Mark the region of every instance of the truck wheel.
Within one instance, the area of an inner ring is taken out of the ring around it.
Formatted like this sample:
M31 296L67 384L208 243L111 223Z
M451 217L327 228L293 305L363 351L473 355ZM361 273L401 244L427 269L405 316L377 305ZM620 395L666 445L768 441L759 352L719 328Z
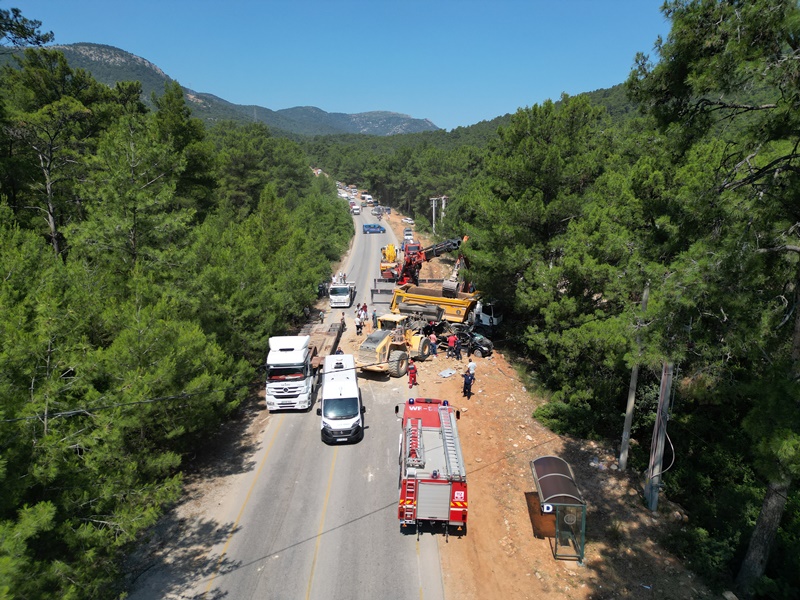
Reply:
M390 376L395 378L404 376L407 372L408 362L408 355L406 352L399 350L392 350L390 353L388 363L388 372Z
M417 353L417 358L424 361L430 356L431 352L431 343L429 338L424 338L420 340Z

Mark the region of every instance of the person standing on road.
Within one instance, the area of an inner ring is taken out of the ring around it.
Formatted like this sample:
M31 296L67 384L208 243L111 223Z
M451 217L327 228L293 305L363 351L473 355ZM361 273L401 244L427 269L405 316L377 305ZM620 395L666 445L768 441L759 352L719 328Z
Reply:
M377 331L378 327L378 320L377 316L376 309L373 308L372 315L372 321L373 329Z
M356 333L359 337L362 333L362 321L359 313L359 316L355 316L355 320Z
M345 314L343 311L340 319L341 327L342 332L346 331L346 323Z
M433 330L429 337L430 342L431 346L431 354L434 358L438 358L438 338Z
M373 329L371 320L369 316L368 310L365 304L362 308L362 323L366 330L366 334L372 333Z
M413 389L413 386L417 385L417 368L413 360L410 358L407 371L409 379L409 389Z
M454 343L454 354L456 359L460 362L461 362L462 358L462 348L461 341L457 336Z

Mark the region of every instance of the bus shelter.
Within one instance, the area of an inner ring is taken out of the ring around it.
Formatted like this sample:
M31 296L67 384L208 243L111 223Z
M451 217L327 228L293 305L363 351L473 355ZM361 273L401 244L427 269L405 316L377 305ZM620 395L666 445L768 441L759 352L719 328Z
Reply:
M584 555L586 516L586 504L577 486L572 469L566 461L556 456L542 456L530 462L536 489L534 494L526 494L535 537L550 538L554 558L583 561Z

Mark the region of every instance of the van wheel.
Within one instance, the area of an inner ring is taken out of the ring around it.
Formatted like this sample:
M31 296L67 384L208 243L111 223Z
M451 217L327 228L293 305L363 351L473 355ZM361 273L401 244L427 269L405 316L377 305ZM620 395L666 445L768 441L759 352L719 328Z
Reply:
M431 352L431 344L430 339L424 338L420 340L418 349L417 356L420 360L425 360L430 356Z
M408 355L406 352L399 350L392 350L390 353L388 363L388 372L390 376L395 378L404 376L407 372L408 364Z
M483 353L481 349L480 348L476 348L473 352L473 353L476 357L481 358L483 357Z

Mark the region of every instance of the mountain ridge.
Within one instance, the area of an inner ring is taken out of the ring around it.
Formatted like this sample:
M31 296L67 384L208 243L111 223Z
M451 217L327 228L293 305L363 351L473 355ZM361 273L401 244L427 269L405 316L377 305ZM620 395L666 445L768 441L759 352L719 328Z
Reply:
M441 129L428 119L417 119L405 114L386 111L371 111L360 113L329 113L317 107L306 106L275 110L258 105L238 105L218 96L181 86L188 104L196 117L208 123L229 120L244 122L261 122L273 129L291 134L305 136L352 133L357 134L384 136L437 130ZM171 81L177 81L149 60L113 46L86 42L49 46L62 52L72 68L81 68L91 73L94 78L107 85L112 86L121 81L138 81L142 83L144 101L150 105L153 92L158 96L163 94L165 84Z

